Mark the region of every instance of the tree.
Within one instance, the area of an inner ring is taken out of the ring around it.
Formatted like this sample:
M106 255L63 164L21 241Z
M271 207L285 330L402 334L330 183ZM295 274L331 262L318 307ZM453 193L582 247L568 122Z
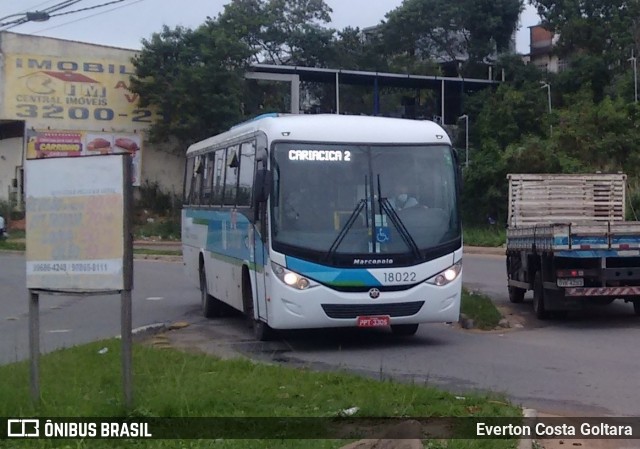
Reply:
M242 115L243 75L250 52L246 45L228 35L215 21L209 20L195 31L181 27L171 29L165 25L160 33L154 33L149 40L143 40L143 49L133 61L135 74L131 81L131 90L140 95L140 105L155 107L162 117L161 121L152 125L149 136L153 142L176 138L184 145L220 132L239 120Z
M390 54L405 52L410 58L417 57L424 59L443 59L449 61L455 61L466 54L470 63L482 62L487 58L508 49L523 6L523 0L462 0L455 2L444 0L405 0L402 5L387 14L387 20L383 27L384 38Z
M253 50L252 58L254 62L295 65L319 66L327 59L334 30L323 27L331 20L330 15L332 11L323 0L235 0L225 6L218 18L219 25L229 34L234 35Z

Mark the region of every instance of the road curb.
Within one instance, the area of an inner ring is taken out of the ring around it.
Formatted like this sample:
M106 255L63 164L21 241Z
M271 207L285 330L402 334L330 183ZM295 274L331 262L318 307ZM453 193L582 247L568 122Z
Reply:
M467 246L463 246L463 254L474 254L497 255L505 255L506 249L503 247L487 247Z
M532 449L534 446L534 438L521 438L518 443L517 449ZM537 418L537 410L529 408L523 408L522 410L524 418Z

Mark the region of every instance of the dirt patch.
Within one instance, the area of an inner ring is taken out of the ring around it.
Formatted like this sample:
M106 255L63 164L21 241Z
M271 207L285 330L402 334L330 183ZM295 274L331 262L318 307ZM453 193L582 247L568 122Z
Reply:
M16 230L24 231L26 228L26 222L25 218L21 218L23 219L15 220L9 220L7 224L8 229L9 231Z

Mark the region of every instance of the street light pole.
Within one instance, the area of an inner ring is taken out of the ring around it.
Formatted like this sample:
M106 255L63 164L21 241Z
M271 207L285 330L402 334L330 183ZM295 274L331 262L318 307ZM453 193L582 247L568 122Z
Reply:
M638 100L638 94L637 73L637 59L634 55L633 49L632 51L632 56L627 60L632 62L633 67L634 79L634 100L637 104Z
M467 114L465 114L461 116L460 115L459 119L465 119L465 168L468 168L469 164L469 118Z
M548 103L548 113L550 117L552 113L551 93L550 86L550 84L548 83L544 83L541 87L541 89L546 87L547 91ZM552 135L553 130L553 126L550 122L550 135Z

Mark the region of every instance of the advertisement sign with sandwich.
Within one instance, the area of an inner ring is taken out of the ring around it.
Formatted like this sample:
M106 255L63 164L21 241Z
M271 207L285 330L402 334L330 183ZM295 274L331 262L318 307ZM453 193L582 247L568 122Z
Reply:
M43 158L77 156L104 154L127 153L132 156L132 185L139 186L141 177L141 152L142 136L138 133L114 133L79 131L54 131L50 130L42 131L32 129L27 131L27 159L39 159Z

